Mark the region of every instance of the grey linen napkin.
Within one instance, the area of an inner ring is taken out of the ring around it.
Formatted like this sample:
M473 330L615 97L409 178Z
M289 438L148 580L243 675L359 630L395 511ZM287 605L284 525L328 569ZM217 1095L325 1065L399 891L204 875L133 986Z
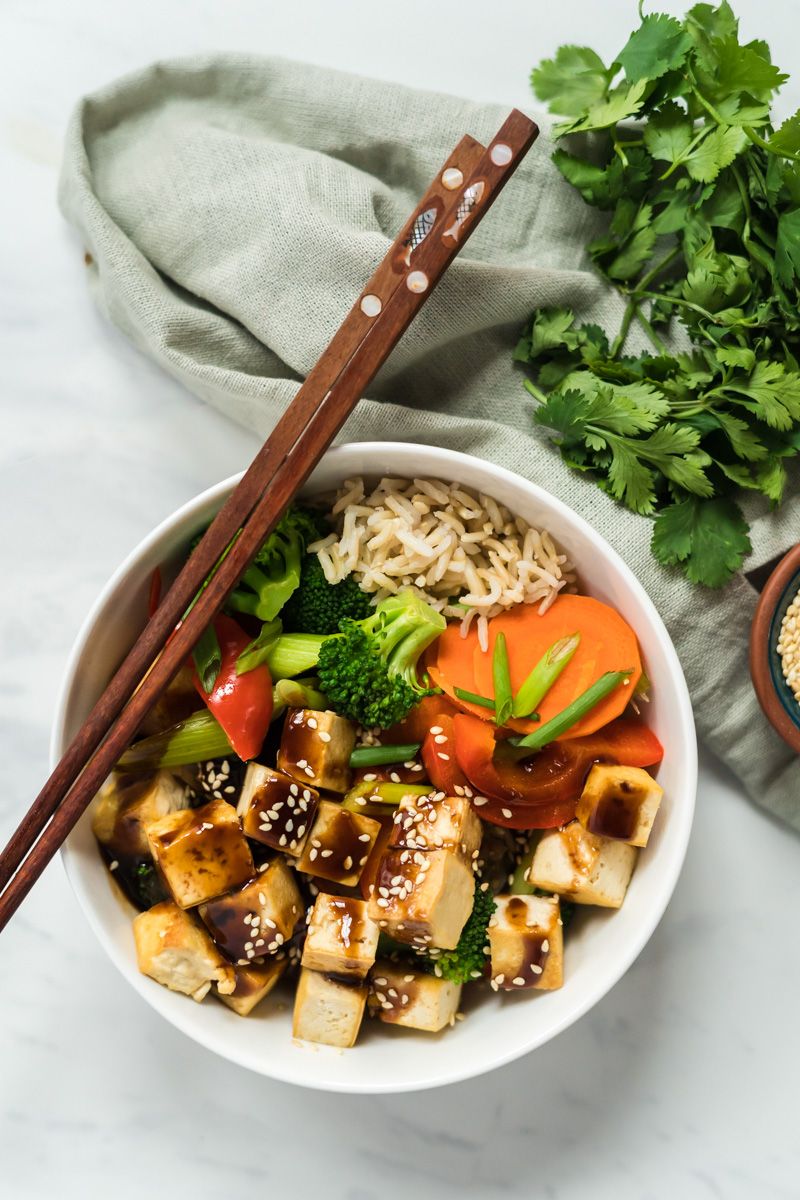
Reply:
M277 59L222 56L156 64L80 101L68 131L59 197L65 216L80 230L92 260L89 275L97 303L132 341L200 397L264 436L291 399L449 151L465 131L485 141L496 131L508 110ZM533 308L560 303L614 331L621 317L620 303L588 268L583 250L596 218L552 166L544 119L542 136L344 428L342 440L392 439L444 445L496 462L548 488L596 527L626 560L654 600L674 639L688 681L700 736L734 770L756 802L800 828L800 764L763 719L749 683L746 643L757 593L742 573L720 594L693 587L678 573L660 568L649 552L650 523L622 509L586 479L568 470L531 419L531 403L510 358L519 330ZM768 561L797 537L799 506L793 499L777 518L754 508L752 568Z

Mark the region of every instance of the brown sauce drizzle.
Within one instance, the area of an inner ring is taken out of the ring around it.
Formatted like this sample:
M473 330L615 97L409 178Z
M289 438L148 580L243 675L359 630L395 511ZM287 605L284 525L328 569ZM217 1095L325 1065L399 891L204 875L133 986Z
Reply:
M603 795L591 813L587 825L588 830L597 835L618 840L628 841L634 836L638 825L640 802L637 792L628 781L622 780L614 789Z

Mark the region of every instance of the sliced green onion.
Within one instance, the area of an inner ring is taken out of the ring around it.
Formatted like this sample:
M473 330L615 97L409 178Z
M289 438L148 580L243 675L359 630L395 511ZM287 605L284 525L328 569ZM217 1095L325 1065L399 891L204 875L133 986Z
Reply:
M327 697L314 686L316 679L307 681L296 679L281 679L273 686L273 698L274 702L273 719L281 714L287 707L321 710L327 709L328 703Z
M258 636L246 647L238 657L236 663L236 672L238 676L250 671L268 661L269 656L282 632L282 626L280 620L273 620L263 624Z
M387 807L396 808L404 797L428 795L434 791L433 785L415 785L382 781L378 782L363 782L357 785L347 793L341 806L348 811L368 816L386 817Z
M509 894L514 895L531 895L536 893L538 889L531 883L528 877L539 840L541 835L534 832L526 850L518 861L514 871L512 880L509 886Z
M355 768L362 767L384 765L408 761L416 755L420 748L420 743L415 744L363 746L353 750L349 760L350 766Z
M495 701L495 723L499 726L503 726L512 714L513 700L507 646L505 634L501 632L496 637L494 645L492 666Z
M167 729L136 742L122 755L117 764L118 769L132 771L175 767L227 756L233 753L230 743L223 729L210 712L202 710Z
M545 653L532 670L520 688L513 702L513 717L531 717L541 702L572 658L580 642L580 634L576 633L556 641Z
M206 695L210 694L213 690L220 672L222 660L221 650L216 632L213 625L209 625L203 632L194 647L192 655L197 674Z
M453 692L457 698L474 704L494 710L495 708L495 700L470 691L456 687Z
M566 732L633 673L633 667L624 670L606 672L589 688L558 714L539 728L521 739L512 739L514 746L538 751Z

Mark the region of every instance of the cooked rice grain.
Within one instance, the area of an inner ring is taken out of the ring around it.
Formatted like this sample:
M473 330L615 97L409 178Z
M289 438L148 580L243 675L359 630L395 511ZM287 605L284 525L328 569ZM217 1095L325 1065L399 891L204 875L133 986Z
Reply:
M517 603L536 604L543 613L562 590L574 582L573 568L564 554L559 553L548 532L536 530L491 497L473 492L459 483L447 484L438 480L384 478L368 496L362 478L346 479L336 496L329 513L337 532L308 546L317 553L327 580L334 584L352 572L363 588L379 599L403 589L410 589L448 617L461 617L464 635L475 617L479 642L485 649L488 643L488 620ZM460 597L469 611L455 604Z

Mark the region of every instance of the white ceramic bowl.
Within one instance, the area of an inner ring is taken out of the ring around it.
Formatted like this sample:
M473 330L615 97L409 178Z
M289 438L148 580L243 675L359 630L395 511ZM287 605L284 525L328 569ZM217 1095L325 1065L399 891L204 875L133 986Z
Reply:
M582 1016L621 978L649 939L667 905L681 869L692 822L696 782L696 744L691 705L676 653L656 610L631 571L593 528L538 486L489 463L443 449L398 443L359 443L330 450L306 490L327 490L351 475L431 476L460 482L490 494L535 525L546 527L580 569L584 589L616 607L636 630L654 692L646 714L666 749L658 777L666 792L650 843L641 854L624 906L617 912L585 910L566 940L564 988L548 993L503 996L492 993L466 1002L467 1019L435 1036L366 1023L357 1047L346 1052L294 1043L291 1036L291 996L274 993L252 1017L242 1019L209 997L202 1005L158 985L137 971L131 926L134 910L112 886L92 836L88 816L78 824L63 851L68 876L91 925L112 961L143 998L181 1031L223 1057L268 1076L314 1088L348 1092L399 1092L451 1083L497 1068L546 1042ZM231 478L206 491L170 517L135 549L108 583L81 630L71 656L59 700L52 742L54 764L141 627L151 572L183 551L191 535L207 523L237 480Z

